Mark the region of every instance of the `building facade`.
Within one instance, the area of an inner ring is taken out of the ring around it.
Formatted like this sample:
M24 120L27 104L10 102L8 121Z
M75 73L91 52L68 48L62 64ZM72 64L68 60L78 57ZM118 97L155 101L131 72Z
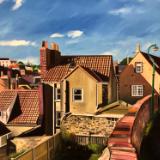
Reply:
M98 108L117 100L117 80L114 72L112 56L111 55L101 56L97 55L73 56L62 56L60 52L57 44L51 44L51 49L48 48L48 43L43 41L40 51L40 59L41 71L43 79L43 84L44 96L46 96L46 100L44 99L44 112L49 113L53 121L52 125L54 131L54 128L59 128L60 124L60 120L63 115L68 112L71 112L75 114L85 114L83 113L91 114L95 113ZM50 111L46 110L47 107ZM47 119L45 120L50 123Z
M156 93L159 93L160 83L160 58L143 52L139 49L141 48L139 46L136 51L135 55L131 62L128 64L120 75L120 86L119 90L120 94L120 99L132 104L143 97L148 95L152 93L152 83L153 65L153 61L156 65L155 76L155 83L154 88Z

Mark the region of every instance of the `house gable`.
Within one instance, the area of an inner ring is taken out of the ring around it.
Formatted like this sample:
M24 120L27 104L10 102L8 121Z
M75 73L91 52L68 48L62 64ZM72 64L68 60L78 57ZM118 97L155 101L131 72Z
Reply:
M84 67L78 65L78 66L73 69L69 74L64 77L64 79L66 79L73 74L73 73L78 71L79 72L84 72L85 75L88 76L94 80L97 81L101 82L102 81L101 78L88 68L84 68Z
M139 99L143 97L139 96L133 96L131 92L133 84L134 85L142 85L143 87L143 96L150 94L151 94L152 78L152 74L153 70L152 65L144 55L147 53L139 52L138 52L129 64L128 64L120 75L120 99L124 100L128 102L133 103L137 101ZM159 92L160 76L156 69L155 76L155 91L158 92ZM136 62L141 62L143 67L143 71L140 73L136 73L135 70L135 66Z
M71 73L73 74L67 75L69 76L64 79L68 82L69 86L69 100L70 112L75 113L93 113L96 111L97 107L97 85L98 81L90 75L90 74L80 67L78 67ZM82 92L82 100L77 102L77 101L74 100L73 95L74 89L80 89Z

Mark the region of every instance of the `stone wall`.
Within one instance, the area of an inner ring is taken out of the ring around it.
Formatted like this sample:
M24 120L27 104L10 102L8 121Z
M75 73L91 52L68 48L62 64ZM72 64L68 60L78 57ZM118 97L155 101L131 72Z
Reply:
M72 115L71 113L71 115L64 117L61 124L61 130L62 132L66 132L71 133L75 135L92 135L107 136L107 137L111 134L116 123L117 122L115 121L119 119L115 119L105 117L101 117L93 115Z

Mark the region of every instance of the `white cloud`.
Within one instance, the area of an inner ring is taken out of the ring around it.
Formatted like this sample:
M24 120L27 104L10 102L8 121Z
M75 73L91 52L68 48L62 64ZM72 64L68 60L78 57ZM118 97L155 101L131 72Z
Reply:
M34 64L39 64L40 62L39 61L39 57L29 56L28 57L19 59L16 61L21 61L26 64L29 62L29 63Z
M119 54L119 50L115 50L117 49L109 51L107 51L99 54L102 55L110 55L117 56Z
M59 33L54 33L50 35L50 38L63 38L65 36L63 34Z
M1 4L6 0L0 0L0 4Z
M132 12L132 8L130 7L125 7L117 9L116 9L109 11L109 14L116 15L124 15L128 14Z
M24 0L14 0L15 4L13 5L12 10L14 11L21 7L24 2Z
M34 46L37 44L34 42L23 40L11 40L9 41L0 41L0 46L10 46L14 47L21 46Z
M71 38L76 38L80 37L85 33L83 31L77 30L72 30L74 31L69 31L67 34L68 37Z

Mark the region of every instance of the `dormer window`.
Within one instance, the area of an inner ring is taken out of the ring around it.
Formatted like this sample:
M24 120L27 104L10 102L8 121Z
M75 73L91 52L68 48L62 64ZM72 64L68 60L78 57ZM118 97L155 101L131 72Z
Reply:
M135 62L135 72L138 73L142 73L143 71L143 63L141 62Z

